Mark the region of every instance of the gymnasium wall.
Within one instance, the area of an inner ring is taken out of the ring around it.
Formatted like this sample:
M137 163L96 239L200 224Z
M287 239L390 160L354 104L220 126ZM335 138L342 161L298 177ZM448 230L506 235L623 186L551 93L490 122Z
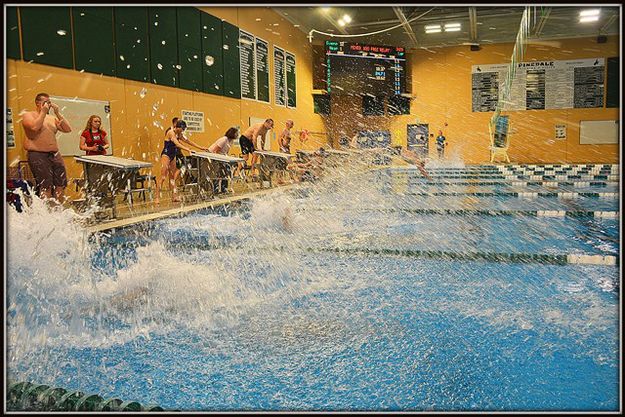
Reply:
M249 117L274 118L276 137L284 126L285 120L291 118L295 123L295 130L323 131L324 127L321 117L313 112L311 61L312 54L306 36L289 22L267 8L225 8L202 8L199 9L266 40L271 51L274 44L296 54L297 88L297 107L293 109L260 102L229 97L151 83L86 72L14 59L7 59L7 104L12 110L16 146L6 150L7 165L18 160L26 160L26 153L23 149L24 134L19 113L34 109L34 96L41 91L52 95L109 101L111 106L111 126L115 156L144 160L154 163L153 174L159 175L160 155L163 145L164 131L171 123L171 118L180 115L182 109L205 112L204 133L192 133L189 138L198 144L208 146L231 126L238 125L243 129L247 128ZM75 162L73 157L65 157L69 179L82 177L82 165ZM293 148L316 148L324 141L313 139L303 145L295 138ZM270 81L271 103L273 103L273 60L270 56ZM72 127L78 142L84 125ZM67 190L70 197L77 196L70 185ZM234 146L230 152L237 155L241 150ZM277 142L272 140L272 150L278 150Z
M327 117L328 130L335 133L344 132L350 137L359 130L390 130L394 144L406 145L406 125L417 123L429 124L429 133L435 133L441 128L447 138L446 156L462 158L466 163L479 163L488 161L490 157L488 124L493 112L472 112L471 66L479 64L504 64L509 62L514 44L482 45L481 51L470 51L468 46L422 49L409 53L408 60L412 95L411 114L399 116L363 116L361 98L352 96L332 97L331 115ZM509 154L511 161L525 163L589 162L604 163L618 163L619 144L579 145L579 125L581 120L615 120L619 118L619 108L604 108L599 109L577 109L510 111L502 114L509 115L512 133ZM609 36L606 43L598 44L595 37L549 41L528 46L523 60L565 60L602 57L606 58L619 56L619 36ZM567 140L554 140L556 123L567 125ZM429 148L431 157L436 157L435 140L430 138Z

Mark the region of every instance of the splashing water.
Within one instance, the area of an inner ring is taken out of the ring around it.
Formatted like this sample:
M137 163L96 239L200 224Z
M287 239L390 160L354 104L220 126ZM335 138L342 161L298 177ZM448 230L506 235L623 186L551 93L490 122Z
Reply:
M394 194L396 175L391 171L366 172L357 164L328 169L323 178L314 183L251 200L245 208L161 220L146 226L89 238L81 224L82 218L70 210L50 209L37 198L22 214L9 211L8 296L9 375L15 378L54 381L116 395L182 409L316 409L535 409L572 408L609 409L614 406L613 382L618 360L617 305L612 269L603 267L497 263L410 258L372 252L394 244L425 249L444 242L460 251L471 251L480 243L472 235L485 232L479 220L462 216L436 219L437 234L430 235L429 218L406 216L405 211L420 207L422 198ZM410 183L418 192L429 189L417 182ZM520 230L545 224L519 223ZM343 254L344 249L359 249L357 254ZM510 246L524 236L510 236Z

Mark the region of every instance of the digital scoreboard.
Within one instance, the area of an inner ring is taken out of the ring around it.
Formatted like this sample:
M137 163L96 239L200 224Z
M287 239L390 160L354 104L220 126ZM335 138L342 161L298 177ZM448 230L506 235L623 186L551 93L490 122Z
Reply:
M401 47L395 47L333 41L326 41L325 45L327 80L328 93L335 94L359 94L368 93L376 96L387 95L398 95L405 92L405 72L406 64L405 49Z

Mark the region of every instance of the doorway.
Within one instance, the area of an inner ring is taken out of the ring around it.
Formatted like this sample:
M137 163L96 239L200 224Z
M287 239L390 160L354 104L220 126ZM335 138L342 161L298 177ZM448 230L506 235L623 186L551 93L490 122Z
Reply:
M429 128L428 124L407 124L407 149L412 151L421 157L427 157L429 152L429 146L428 148L429 140L428 141L429 133Z

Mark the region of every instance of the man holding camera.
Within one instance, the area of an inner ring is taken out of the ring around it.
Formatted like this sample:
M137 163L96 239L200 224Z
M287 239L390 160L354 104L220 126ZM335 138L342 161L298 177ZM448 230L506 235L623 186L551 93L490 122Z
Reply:
M28 162L36 182L36 186L39 190L39 197L51 199L54 190L54 196L58 202L62 202L67 181L67 174L63 158L60 154L56 134L59 130L65 133L71 132L71 127L66 119L61 115L58 105L52 103L47 93L38 93L35 99L36 110L24 113L22 117L22 123L25 133L24 149L28 151ZM52 107L55 116L47 114Z

